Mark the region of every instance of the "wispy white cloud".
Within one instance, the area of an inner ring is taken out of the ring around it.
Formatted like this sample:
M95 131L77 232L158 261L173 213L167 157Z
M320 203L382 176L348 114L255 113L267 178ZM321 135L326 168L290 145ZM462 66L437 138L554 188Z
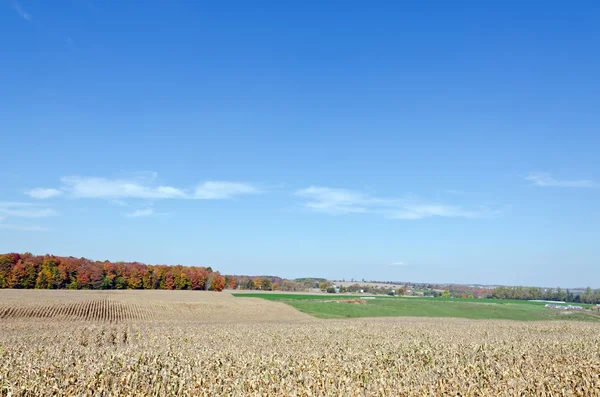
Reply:
M186 196L184 192L178 189L167 186L149 186L144 184L143 181L119 179L109 179L97 177L80 177L75 176L61 178L64 190L71 196L77 198L119 199L126 198L154 199L179 198Z
M553 177L548 173L539 173L530 173L525 179L531 182L533 185L541 187L563 187L586 188L595 187L598 185L595 181L587 179L571 180L560 180Z
M400 198L386 198L374 197L361 192L345 189L312 186L307 188L296 191L295 195L309 199L303 205L310 210L335 215L355 213L370 213L382 215L388 218L395 219L413 220L434 217L473 218L489 216L494 213L486 208L475 210L466 210L461 207L442 203L430 202L418 198L414 196L408 196Z
M38 218L47 217L57 215L57 213L54 209L45 207L39 206L34 203L10 202L0 202L0 216L3 216L4 218L11 217Z
M315 211L335 215L351 213L362 213L367 212L371 199L358 192L345 189L311 186L297 191L296 195L309 199L304 205L308 208Z
M208 181L197 186L193 194L193 198L200 199L224 199L231 198L235 196L260 193L260 190L252 185L247 183L221 181Z
M395 261L397 262L393 262L387 265L389 267L403 267L408 266L408 263L401 261Z
M25 231L46 231L49 229L46 227L35 225L25 225L9 224L5 224L1 222L0 223L0 229L8 230Z
M455 206L439 204L422 204L414 205L408 204L401 209L390 213L390 218L397 219L420 219L437 216L440 217L450 217L473 218L481 217L483 215L481 212L464 210L459 207Z
M25 11L17 0L12 0L11 4L13 9L24 19L28 21L31 20L31 15Z
M85 177L73 176L61 178L62 185L61 189L69 196L75 198L84 198L107 199L118 201L126 199L228 199L243 195L261 193L261 190L249 183L225 181L208 181L200 184L194 188L189 189L155 184L156 174L150 175L146 173L138 177L112 179L99 177Z
M55 197L62 194L61 190L50 188L36 188L30 190L26 192L26 194L33 198L38 199L46 199L50 198Z
M155 214L153 209L151 208L147 208L145 209L139 209L132 212L128 213L125 214L126 217L146 217L151 216Z
M30 225L18 223L5 223L6 220L10 218L40 218L58 215L55 210L41 206L35 203L17 202L0 202L0 229L8 230L31 231L37 231L48 230L44 227L36 225Z

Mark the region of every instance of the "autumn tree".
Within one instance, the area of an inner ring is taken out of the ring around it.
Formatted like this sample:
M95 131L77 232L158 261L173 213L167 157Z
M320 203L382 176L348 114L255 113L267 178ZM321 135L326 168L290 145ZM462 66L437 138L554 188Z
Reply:
M193 290L203 290L206 288L206 284L208 276L208 272L205 268L195 267L191 267L187 269L188 277L190 281L190 288Z
M167 268L165 272L164 273L164 280L162 284L162 288L169 290L173 290L175 287L175 278L173 273L170 268Z
M225 285L225 278L222 276L217 272L212 274L210 288L211 291L221 291L224 289Z
M8 254L0 255L0 288L5 288L9 287L9 280L13 266L19 261L21 255L17 254L10 253Z
M226 275L224 276L225 278L226 288L231 289L235 289L237 286L238 281L236 277L234 276Z
M147 270L145 266L142 266L138 263L133 263L126 267L125 276L126 281L127 279L127 289L142 289L143 285L143 277Z
M270 279L265 277L263 278L262 279L260 285L261 286L261 290L269 291L273 289L273 285Z
M35 288L42 289L52 289L57 288L61 281L58 273L57 264L55 258L48 256L43 259L43 261L40 269L37 276Z
M99 289L103 279L103 275L101 267L86 259L83 259L80 266L77 271L76 280L75 280L77 289Z
M326 291L331 285L331 283L327 281L323 281L319 283L319 289L323 290L321 291Z
M245 288L249 290L254 290L256 287L253 279L251 278L250 278L246 281L245 286Z
M298 291L302 289L302 287L300 284L290 280L284 280L281 285L280 288L281 291Z
M238 282L237 278L230 276L227 280L217 272L213 272L211 268L195 267L156 265L148 265L136 262L122 262L98 261L94 262L84 258L45 256L35 256L30 253L18 254L0 254L0 288L28 288L51 289L59 288L82 289L156 289L205 290L221 291L228 285L234 288ZM253 288L262 285L259 281L250 279Z
M9 280L9 288L22 288L26 289L35 287L37 276L38 274L39 264L31 258L24 259L20 259L12 268Z

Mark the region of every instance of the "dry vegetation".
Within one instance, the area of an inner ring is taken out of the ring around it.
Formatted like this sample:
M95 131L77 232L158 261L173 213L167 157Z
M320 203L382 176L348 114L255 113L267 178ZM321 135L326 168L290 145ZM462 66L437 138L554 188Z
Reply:
M94 292L0 291L0 395L270 395L293 396L315 395L364 396L419 395L596 396L600 394L600 328L595 323L529 323L448 319L386 319L318 320L306 316L283 304L257 299L236 299L227 294L196 292L153 291Z
M18 319L49 320L46 322L81 320L115 323L132 322L177 322L181 321L201 323L245 322L266 322L271 321L308 319L311 318L282 303L269 302L259 299L236 299L227 293L199 291L165 291L161 290L121 291L82 291L60 290L0 290L0 325Z

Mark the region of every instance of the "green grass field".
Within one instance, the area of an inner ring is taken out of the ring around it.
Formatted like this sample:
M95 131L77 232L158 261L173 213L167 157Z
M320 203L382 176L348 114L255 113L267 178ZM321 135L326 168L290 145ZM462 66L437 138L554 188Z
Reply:
M435 298L379 297L373 299L363 300L356 296L340 295L327 295L244 293L232 294L237 297L261 298L285 303L303 312L319 318L389 317L396 316L435 317L451 317L477 319L500 319L526 321L555 320L577 320L600 321L600 315L589 311L577 312L566 312L545 308L545 303L513 300L473 299Z

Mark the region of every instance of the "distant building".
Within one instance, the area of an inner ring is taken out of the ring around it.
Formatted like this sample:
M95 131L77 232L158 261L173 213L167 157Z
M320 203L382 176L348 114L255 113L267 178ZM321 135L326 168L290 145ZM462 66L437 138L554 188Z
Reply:
M562 310L583 310L583 307L579 306L569 305L566 306L562 305L550 304L546 304L545 307L548 308Z

